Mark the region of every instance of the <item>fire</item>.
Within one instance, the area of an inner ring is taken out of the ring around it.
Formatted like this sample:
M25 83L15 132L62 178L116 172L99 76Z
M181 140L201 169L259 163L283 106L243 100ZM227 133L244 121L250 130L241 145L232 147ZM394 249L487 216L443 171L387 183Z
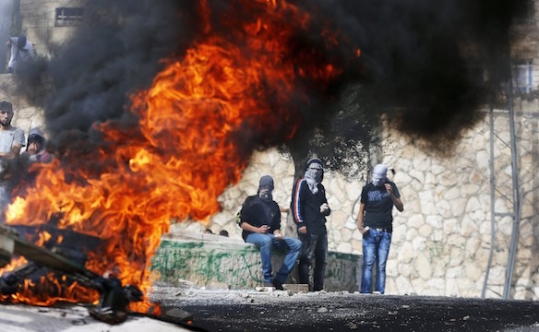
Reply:
M341 72L337 65L320 58L316 50L292 51L293 37L309 28L310 18L309 14L282 0L263 1L237 0L231 2L231 8L242 8L253 15L246 17L223 15L218 30L209 19L215 15L206 1L201 1L200 8L204 32L181 59L171 58L163 60L165 67L155 78L151 89L131 95L131 110L139 119L138 128L125 128L112 121L94 126L108 144L81 157L74 151L50 164L39 166L35 185L10 205L6 215L7 223L13 225L38 225L46 223L56 216L58 227L98 237L104 240L105 244L89 253L85 268L99 274L114 272L124 285L136 285L146 294L151 288L148 268L160 242L161 236L168 231L171 220L206 220L221 209L217 198L231 184L237 183L247 165L250 151L260 144L282 142L292 137L300 123L297 101L308 104L304 81L308 80L322 86ZM97 302L97 293L83 290L75 283L63 288L57 300ZM30 284L11 300L33 304L38 298ZM145 302L132 304L132 309L143 312L148 310L151 305L146 297ZM331 34L327 46L338 44L338 34ZM63 282L44 276L50 284L60 287ZM87 163L78 163L76 168L68 162L86 157ZM50 241L50 234L41 237Z

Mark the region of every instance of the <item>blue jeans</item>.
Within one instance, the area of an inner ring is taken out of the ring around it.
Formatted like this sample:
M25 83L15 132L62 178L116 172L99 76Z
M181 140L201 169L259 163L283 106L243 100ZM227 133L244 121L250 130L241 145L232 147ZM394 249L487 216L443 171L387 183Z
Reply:
M390 248L392 234L385 231L380 232L373 229L371 229L364 235L362 243L363 253L363 265L362 272L361 293L371 293L372 289L372 277L373 267L376 259L377 274L376 277L375 291L382 293L383 295L385 291L386 271L386 264Z
M301 240L303 247L298 267L299 280L301 284L309 284L309 275L310 267L314 258L313 284L310 290L315 291L319 291L323 290L324 278L328 252L328 241L327 232L315 234L310 233L306 234L298 234L300 240Z
M272 273L271 255L272 247L287 253L281 267L275 275L275 281L282 284L286 282L289 274L292 270L295 264L301 248L301 242L298 240L293 238L285 237L281 240L276 239L273 234L266 234L252 233L247 236L245 242L255 244L260 251L264 283L272 283L274 279Z

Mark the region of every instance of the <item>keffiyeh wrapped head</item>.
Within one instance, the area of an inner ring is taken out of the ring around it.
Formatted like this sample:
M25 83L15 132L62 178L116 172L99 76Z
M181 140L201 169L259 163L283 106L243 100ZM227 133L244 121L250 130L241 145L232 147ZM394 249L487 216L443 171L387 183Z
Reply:
M307 163L307 168L305 174L305 178L307 182L312 193L314 194L318 192L318 186L322 181L324 172L322 162L319 158L311 158Z
M387 179L387 166L386 166L382 164L377 164L374 168L372 174L372 181L373 185L378 186L379 186L385 183Z

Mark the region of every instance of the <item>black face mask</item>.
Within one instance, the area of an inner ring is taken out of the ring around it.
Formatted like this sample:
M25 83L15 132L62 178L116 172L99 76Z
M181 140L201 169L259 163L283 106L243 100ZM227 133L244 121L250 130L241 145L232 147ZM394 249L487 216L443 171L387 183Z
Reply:
M258 195L263 201L268 202L269 202L273 200L272 196L272 192L270 189L264 188L260 188L262 189L259 189Z

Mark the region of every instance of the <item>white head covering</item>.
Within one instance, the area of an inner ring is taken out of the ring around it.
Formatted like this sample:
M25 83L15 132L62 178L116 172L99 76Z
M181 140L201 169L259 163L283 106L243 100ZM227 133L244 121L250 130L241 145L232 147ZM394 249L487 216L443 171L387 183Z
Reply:
M305 178L309 187L310 191L315 195L318 191L318 184L322 183L323 177L324 172L321 159L315 158L311 158L307 163L307 168L305 174Z
M385 182L387 178L387 166L386 166L382 164L378 164L374 167L372 175L372 182L375 186L379 186L385 183Z

